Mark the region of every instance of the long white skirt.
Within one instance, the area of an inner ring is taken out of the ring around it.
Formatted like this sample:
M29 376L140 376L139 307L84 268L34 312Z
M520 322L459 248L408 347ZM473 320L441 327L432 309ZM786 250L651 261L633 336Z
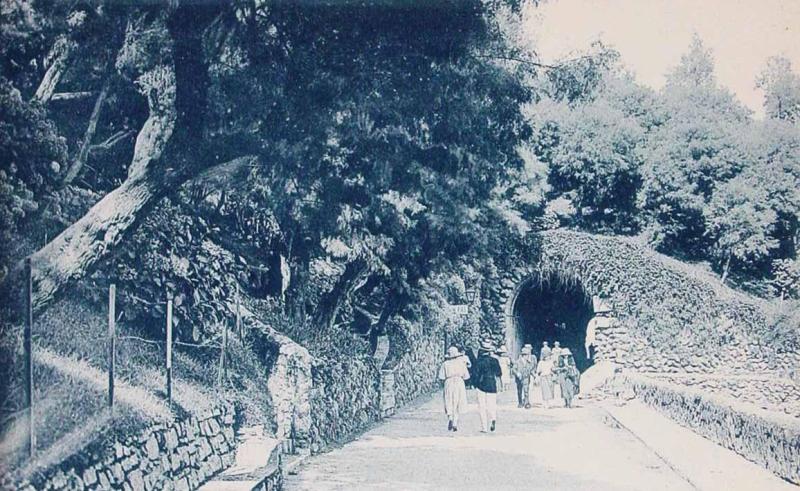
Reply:
M456 416L461 412L465 410L467 405L466 392L465 384L463 379L459 377L451 377L446 379L444 385L444 407L446 414L450 417Z

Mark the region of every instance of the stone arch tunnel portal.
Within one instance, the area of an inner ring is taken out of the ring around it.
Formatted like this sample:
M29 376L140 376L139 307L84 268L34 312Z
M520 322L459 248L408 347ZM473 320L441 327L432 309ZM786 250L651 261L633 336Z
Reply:
M584 345L587 325L593 315L593 311L591 298L578 283L567 284L558 280L550 281L541 281L537 279L527 281L521 285L512 301L512 317L507 334L508 346L513 356L517 356L522 346L527 343L532 345L534 353L538 358L543 341L547 341L552 348L554 341L559 341L562 347L568 347L572 352L578 369L582 372L592 365L593 361L587 358Z

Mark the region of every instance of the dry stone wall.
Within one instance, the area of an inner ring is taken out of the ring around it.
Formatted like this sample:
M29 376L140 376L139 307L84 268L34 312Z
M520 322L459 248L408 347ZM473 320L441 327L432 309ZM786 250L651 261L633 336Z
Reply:
M690 375L660 375L653 378L673 384L689 387L700 390L706 393L713 393L730 399L749 403L762 409L790 415L800 419L800 382L788 378L755 376L751 377Z
M716 395L711 395L697 389L684 387L638 375L629 375L628 379L638 398L680 424L689 428L724 447L733 450L749 460L766 468L785 479L800 485L800 419L761 410L748 404L730 400Z
M168 490L185 491L194 489L214 475L233 463L235 456L235 438L234 434L235 408L227 404L202 417L195 417L167 424L157 424L132 437L87 447L64 461L38 473L29 481L21 483L16 487L25 491L88 490L120 489L130 491Z
M394 374L394 395L396 407L401 407L422 395L430 393L438 387L439 383L437 378L439 365L443 360L443 336L437 331L423 335L412 344L409 351L403 355L397 363L391 368Z
M332 359L314 359L311 370L313 383L310 394L310 403L311 425L309 437L311 452L321 452L331 443L349 439L356 435L381 418L380 389L381 374L372 357L363 357Z

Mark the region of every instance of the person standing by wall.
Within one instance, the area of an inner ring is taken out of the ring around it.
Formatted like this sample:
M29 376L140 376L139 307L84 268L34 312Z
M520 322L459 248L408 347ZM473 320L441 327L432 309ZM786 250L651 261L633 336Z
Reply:
M466 390L464 381L470 378L469 372L460 352L454 345L448 348L446 359L439 368L438 378L444 381L444 388L443 392L444 400L444 408L448 418L448 431L457 431L458 423L460 412L466 408Z
M484 342L481 346L478 357L474 366L474 377L473 384L477 390L477 395L481 425L481 432L495 431L497 418L496 411L497 377L502 376L500 364L497 359L493 356L494 349L490 342Z
M532 347L529 343L522 347L519 358L515 361L512 367L512 371L515 381L518 403L519 408L525 407L527 409L531 408L530 399L530 380L536 368L536 358L532 353Z

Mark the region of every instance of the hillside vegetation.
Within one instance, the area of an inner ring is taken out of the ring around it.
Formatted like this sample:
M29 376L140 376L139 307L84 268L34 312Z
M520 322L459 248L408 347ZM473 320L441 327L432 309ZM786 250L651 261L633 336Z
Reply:
M238 300L267 328L286 334L321 359L368 358L380 339L392 339L389 363L404 366L439 352L430 348L448 321L454 323L452 341L476 346L478 332L496 329L496 305L478 300L467 318L455 322L446 315L446 304L466 304L468 290L489 298L489 287L523 259L540 231L560 229L628 237L598 249L576 232L547 232L566 241L544 242L544 254L605 255L629 289L647 291L631 308L649 339L667 339L694 318L691 311L663 319L677 307L708 308L708 316L728 315L747 326L748 310L720 300L729 289L710 281L691 283L645 260L651 248L719 277L719 282L780 306L778 321L759 324L766 343L793 347L796 323L791 316L800 288L797 252L800 227L800 78L785 58L773 58L755 78L765 91L766 120L756 120L714 77L713 54L696 38L659 92L636 83L613 48L597 44L576 57L545 65L520 40L522 24L537 2L509 0L438 0L430 2L60 2L49 0L4 0L0 27L0 290L3 300L0 333L0 428L6 452L19 451L23 393L24 258L31 258L38 412L43 428L42 451L86 441L103 428L138 427L159 419L201 410L220 398L235 400L252 421L269 421L271 409L262 378L274 355L255 323L234 334L234 306ZM110 283L118 290L120 409L112 421L103 413L105 307ZM173 300L176 347L175 404L165 409L162 371L167 297ZM217 388L218 347L225 327L232 333L227 386ZM581 258L567 260L583 276ZM616 285L602 285L613 298Z

